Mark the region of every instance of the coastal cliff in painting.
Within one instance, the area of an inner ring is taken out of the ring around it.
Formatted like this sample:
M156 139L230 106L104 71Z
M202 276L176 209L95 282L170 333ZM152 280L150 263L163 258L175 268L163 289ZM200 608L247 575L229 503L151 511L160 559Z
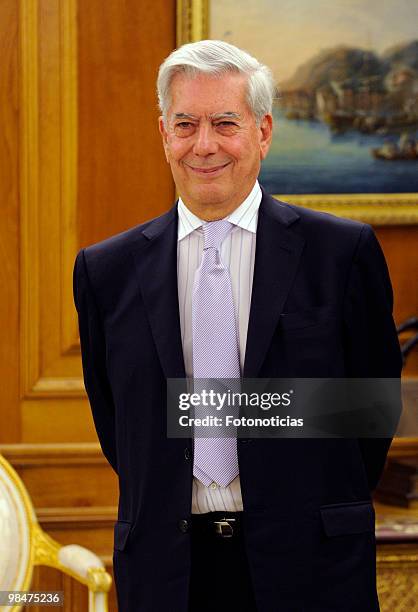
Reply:
M271 149L261 168L260 181L268 192L285 195L371 194L377 202L381 194L392 194L395 201L398 194L418 194L418 0L298 0L298 2L270 0L210 0L210 38L225 40L249 51L272 69L281 96L273 111L275 127Z
M280 104L288 119L317 119L329 125L333 132L340 133L349 129L355 129L363 133L376 133L381 134L398 133L418 129L418 40L390 48L380 56L371 51L341 46L323 51L299 67L291 78L281 84Z

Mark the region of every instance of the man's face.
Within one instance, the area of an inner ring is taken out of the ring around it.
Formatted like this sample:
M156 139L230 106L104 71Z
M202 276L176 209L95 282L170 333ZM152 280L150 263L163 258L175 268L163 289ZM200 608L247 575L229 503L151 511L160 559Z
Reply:
M165 151L179 194L188 206L200 211L207 209L215 212L217 208L230 212L236 208L250 192L259 173L261 160L267 155L272 135L272 115L266 115L258 127L246 101L246 89L247 77L236 74L227 74L219 78L203 75L192 77L177 73L171 83L171 103L166 122L160 116L159 123Z

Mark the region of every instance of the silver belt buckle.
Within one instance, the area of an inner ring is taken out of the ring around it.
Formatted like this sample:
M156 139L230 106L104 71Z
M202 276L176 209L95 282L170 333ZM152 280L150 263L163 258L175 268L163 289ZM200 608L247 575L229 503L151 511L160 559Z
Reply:
M215 531L216 534L224 538L231 538L234 532L232 523L236 521L233 518L229 519L225 519L225 518L219 521L214 521Z

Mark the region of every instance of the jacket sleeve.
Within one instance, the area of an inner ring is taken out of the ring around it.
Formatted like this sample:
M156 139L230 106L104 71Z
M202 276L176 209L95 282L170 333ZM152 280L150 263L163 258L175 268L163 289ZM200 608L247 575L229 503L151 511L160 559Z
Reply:
M103 452L113 469L117 472L117 460L115 436L115 412L111 389L106 370L106 347L103 327L89 278L85 258L84 248L78 253L75 263L73 277L74 300L78 315L80 339L84 381L89 400L96 429Z
M381 248L371 227L365 224L362 229L354 256L352 261L345 294L344 313L347 375L352 378L400 378L402 365L399 343L392 314L393 302L393 294L386 262ZM359 443L371 491L375 489L382 473L392 438L361 438ZM397 404L399 411L397 416L399 420L401 403L399 386L399 400Z

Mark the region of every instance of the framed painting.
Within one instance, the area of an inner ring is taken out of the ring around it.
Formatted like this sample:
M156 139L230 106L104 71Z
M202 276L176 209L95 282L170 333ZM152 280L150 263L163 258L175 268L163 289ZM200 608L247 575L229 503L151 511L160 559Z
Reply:
M222 39L247 50L272 68L280 92L274 108L275 130L271 151L262 166L260 180L269 192L289 202L376 224L417 224L418 218L418 3L414 0L297 0L178 0L177 45L206 38Z

